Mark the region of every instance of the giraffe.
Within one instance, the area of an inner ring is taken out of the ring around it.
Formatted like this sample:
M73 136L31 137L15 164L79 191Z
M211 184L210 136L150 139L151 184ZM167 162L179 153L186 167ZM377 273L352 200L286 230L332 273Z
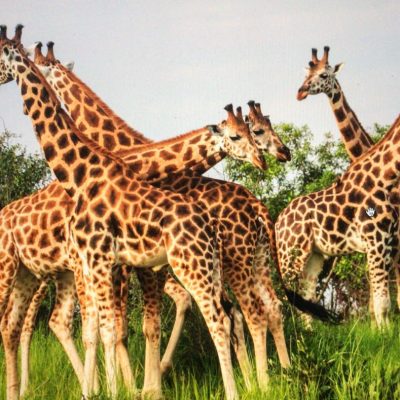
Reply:
M297 97L300 101L305 99L309 95L315 95L321 93L325 93L329 100L330 105L335 117L339 131L347 153L351 161L354 161L367 151L374 143L372 138L366 131L360 122L354 110L350 107L342 89L337 79L337 74L343 66L343 62L332 67L329 63L329 46L325 46L323 57L318 60L317 49L312 48L312 59L307 70L307 76L298 91ZM397 304L400 309L400 270L398 264L395 268L397 291ZM372 297L370 297L370 311L373 316L373 306Z
M272 139L263 133L265 131L271 131L272 128L269 120L266 120L262 126L262 122L263 118L256 115L255 109L254 109L252 120L256 122L258 118L259 129L253 129L257 131L255 135L257 140L263 140L262 145L267 149L271 151L275 148L275 153L278 158L283 159L287 158L289 153L288 151L276 137L272 137ZM55 71L53 80L49 80L55 90L59 92L60 86L63 90L59 96L66 98L66 106L70 108L70 110L75 110L75 114L74 114L76 118L80 114L76 112L78 105L73 104L71 99L72 97L66 89L68 86L67 82L68 76L65 69ZM88 99L86 95L86 98L83 93L84 90L89 91L84 87L79 93L79 87L83 84L77 85L76 82L70 85L71 87L73 84L74 91L73 89L74 94L73 98L80 99L85 106L88 104L92 105L94 109L99 106L93 100L93 94L89 92L89 95L92 99ZM79 126L86 133L88 133L87 128L85 131L84 127L85 121L83 120ZM285 357L281 357L286 364L288 359L286 355ZM256 103L256 107L258 107L258 112L260 112L260 105ZM185 299L182 301L187 305L187 300ZM115 122L114 125L117 126L119 122ZM107 108L102 105L100 106L104 109ZM101 114L97 116L101 119ZM96 131L94 135L99 135ZM35 57L36 61L38 61L37 58L39 57ZM101 121L98 125L102 125ZM198 195L198 191L194 194ZM174 186L169 189L174 189ZM251 110L250 115L253 114ZM51 45L51 51L52 49L52 43ZM172 283L170 280L171 285L172 287ZM85 100L83 103L83 98ZM128 134L124 136L128 136L129 132ZM94 137L97 139L99 137ZM281 151L281 154L278 152ZM59 78L57 82L57 78Z
M75 251L78 255L88 296L91 300L92 309L86 312L90 348L86 348L84 376L84 396L89 395L92 388L97 333L97 317L101 339L104 345L108 388L112 395L116 395L115 364L115 329L112 278L112 266L119 263L150 268L169 263L180 280L187 288L199 306L206 321L218 353L227 399L237 398L230 357L228 336L230 323L221 305L222 293L220 271L218 227L200 202L195 202L189 197L159 189L135 178L134 172L120 158L81 134L56 98L42 75L25 54L19 42L6 38L6 26L0 26L1 85L15 79L20 88L25 107L31 120L46 159L62 187L72 199L74 209L69 221L69 246L70 256ZM232 131L229 123L224 126L224 130ZM15 280L15 271L9 273ZM10 245L5 241L5 249Z
M297 283L298 288L307 300L314 296L317 277L322 267L323 261L327 257L359 252L366 253L373 298L374 313L378 327L385 327L388 323L388 312L390 308L390 298L388 294L388 276L392 263L397 260L398 232L398 207L391 201L392 189L396 184L400 173L397 158L398 142L400 138L400 118L397 118L386 136L357 160L351 164L342 176L332 185L324 190L300 197L292 201L280 215L276 224L277 249L282 275L293 285Z

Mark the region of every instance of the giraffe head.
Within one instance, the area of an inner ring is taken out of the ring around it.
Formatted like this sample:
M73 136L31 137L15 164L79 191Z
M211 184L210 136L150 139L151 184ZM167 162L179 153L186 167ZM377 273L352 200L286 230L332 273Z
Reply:
M336 74L339 72L343 65L342 63L333 67L329 65L328 59L329 53L329 47L325 45L323 57L320 59L317 58L317 49L313 48L312 51L312 59L309 63L309 68L307 68L307 74L305 79L297 94L297 100L304 100L309 94L313 95L321 93L325 93L328 97L332 98L339 87L336 78Z
M16 26L14 38L10 39L7 36L7 28L4 24L0 26L0 85L8 83L14 79L11 62L15 56L16 50L21 49L21 37L22 33L23 25L19 24Z
M33 57L34 62L39 69L43 76L47 79L51 79L55 75L59 65L62 65L59 60L55 58L54 51L54 42L50 41L47 44L47 52L46 56L43 55L42 50L42 45L40 42L36 42L30 49L29 47L28 55ZM73 61L62 66L71 71L72 71L74 65Z
M276 157L280 161L285 162L291 160L291 156L289 148L285 146L274 130L268 116L264 116L261 110L260 103L256 103L252 100L248 102L248 104L250 110L246 120L249 124L249 128L260 150L267 152Z
M239 106L235 116L232 104L228 104L225 108L228 114L227 119L223 121L217 126L213 125L208 126L208 127L212 134L216 135L218 139L218 150L223 152L237 159L250 162L260 169L266 169L267 167L262 151L258 148L257 144L250 132L248 125L244 121L241 108Z

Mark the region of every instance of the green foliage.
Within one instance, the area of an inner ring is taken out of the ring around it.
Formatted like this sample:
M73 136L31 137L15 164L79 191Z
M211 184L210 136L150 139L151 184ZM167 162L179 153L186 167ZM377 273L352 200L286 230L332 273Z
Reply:
M18 144L13 144L12 140L16 136L6 129L0 135L0 208L2 208L7 204L14 200L18 199L27 195L38 189L48 182L50 177L50 173L46 163L40 155L36 154L27 154L26 149L22 146Z
M313 145L311 132L307 126L297 127L292 124L283 123L274 128L283 141L291 150L292 160L287 163L280 163L272 156L266 155L269 167L267 171L260 171L251 166L231 159L227 160L225 171L230 179L245 186L268 206L273 219L288 205L291 200L301 195L325 188L333 182L336 178L348 166L348 159L340 143L333 140L332 135L326 133L324 143L320 145Z

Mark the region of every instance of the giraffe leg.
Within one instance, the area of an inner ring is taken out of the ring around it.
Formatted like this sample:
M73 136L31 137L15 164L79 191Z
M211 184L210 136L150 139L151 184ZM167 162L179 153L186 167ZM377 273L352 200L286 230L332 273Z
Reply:
M91 379L91 383L89 386L86 376L86 354L91 354L93 343L97 343L97 324L92 324L89 316L95 314L93 297L88 292L87 282L83 278L82 270L80 268L76 268L74 274L76 292L78 299L82 323L82 336L83 346L85 349L85 363L82 378L82 393L88 390L88 386L92 388L89 390L95 394L99 393L100 389L97 366L94 367L93 375L90 375ZM96 363L96 360L92 361ZM94 320L96 320L95 315Z
M267 366L266 341L266 335L267 323L264 316L263 302L257 290L255 290L256 284L254 276L251 272L251 265L242 264L238 269L242 272L247 269L248 273L242 273L237 281L235 274L235 268L229 267L224 263L224 275L227 282L232 289L241 307L243 315L245 319L251 335L254 347L257 373L257 380L260 387L265 389L268 383ZM236 353L247 387L251 388L250 368L247 366L248 362L248 357L245 343L241 343L238 349L240 353Z
M136 382L132 370L127 348L126 346L128 334L127 327L127 312L128 290L130 274L130 269L125 265L117 266L113 269L113 281L115 304L115 309L116 331L117 336L116 347L117 362L125 385L129 392L134 393L137 391Z
M190 294L176 281L172 275L168 274L165 284L164 286L159 283L159 287L164 287L164 292L174 301L176 308L176 315L173 328L165 351L161 361L161 375L165 374L172 366L172 359L179 339L182 332L186 311L192 306L192 302ZM162 272L160 271L158 275Z
M397 299L397 305L400 310L400 265L397 261L397 263L395 263L395 273L396 281Z
M98 312L100 337L104 348L105 367L106 371L107 390L111 398L116 398L117 392L116 356L116 343L115 310L115 306L113 289L112 268L113 263L100 255L99 259L92 268L92 280L96 303Z
M58 273L55 280L56 288L56 302L48 325L63 347L71 363L79 382L82 387L83 365L75 345L72 335L72 326L75 301L75 287L74 274L67 270L66 272Z
M250 377L251 373L251 365L247 350L244 333L243 316L241 312L234 306L232 312L234 320L234 326L233 333L234 337L231 339L233 346L244 380L247 389L251 389L251 381Z
M17 273L19 264L18 255L13 240L12 235L1 227L0 228L0 272L1 270L0 279L0 321L8 305L9 298L13 288Z
M231 323L229 318L225 313L221 304L222 294L221 272L217 261L215 266L210 266L206 269L202 269L202 275L201 279L194 279L188 271L191 271L193 267L181 260L177 261L170 257L170 264L173 269L175 274L195 300L205 320L218 354L225 391L227 400L233 400L238 398L233 372L230 349L230 333Z
M262 241L257 246L255 261L256 281L256 288L263 301L263 307L266 323L273 337L277 350L280 363L283 368L288 368L290 365L290 361L284 335L283 322L283 317L281 309L282 305L275 292L270 275L270 266L268 259L270 252L269 248L270 244L268 238L265 238L266 241Z
M19 381L17 364L18 348L22 327L26 313L32 298L39 285L39 281L24 267L20 266L10 301L6 311L1 322L1 330L3 341L6 363L7 385L7 400L14 400L19 399Z
M99 389L98 382L96 387L97 378L96 355L98 340L98 313L95 293L90 275L83 275L81 272L75 271L78 297L81 309L82 321L82 337L85 350L85 355L84 370L82 390L82 399L88 399L92 394L96 394Z
M25 318L21 335L20 345L21 349L21 373L20 396L22 397L28 387L29 383L29 357L31 340L33 332L35 325L37 313L42 302L46 294L48 285L47 281L42 281L39 288L34 295L29 307Z
M383 328L389 325L388 313L390 309L389 282L389 272L393 261L390 255L390 249L387 249L386 252L379 251L371 246L367 255L371 288L373 295L374 314L378 328Z
M161 293L158 289L158 284L155 273L153 271L145 269L139 270L138 268L137 274L143 293L144 305L143 332L146 339L145 362L145 375L142 393L142 398L161 399L162 397L161 381L160 358L160 315Z
M306 300L315 300L316 296L316 290L318 281L318 277L321 272L323 268L324 260L323 256L319 253L311 252L303 269L302 276L300 280L300 291L303 296ZM312 317L307 314L301 313L301 318L306 329L312 330Z

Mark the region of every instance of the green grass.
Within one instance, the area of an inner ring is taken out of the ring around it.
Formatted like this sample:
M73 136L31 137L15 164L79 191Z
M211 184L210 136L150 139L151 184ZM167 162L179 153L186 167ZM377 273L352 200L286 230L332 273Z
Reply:
M321 399L377 399L400 399L400 321L398 317L392 324L391 328L384 332L380 332L370 327L369 323L356 321L340 326L327 326L317 323L313 332L304 331L291 321L287 321L287 337L293 366L285 373L280 369L270 337L268 344L268 353L270 357L270 386L268 392L262 393L257 389L245 391L237 366L237 381L242 399L288 399L292 400ZM204 330L195 327L199 320L189 322L175 358L175 368L164 380L163 387L166 399L197 400L203 399L218 400L225 398L215 353ZM80 389L76 378L65 354L54 337L43 328L35 332L32 347L31 382L26 399L38 400L80 399ZM137 374L137 382L140 388L143 380L143 339L139 329L135 329L136 333L132 332L129 345L132 362ZM5 399L5 370L3 353L0 349L0 397ZM121 387L119 399L130 398ZM101 379L104 383L104 369L102 364L101 369ZM108 399L103 395L97 399Z

